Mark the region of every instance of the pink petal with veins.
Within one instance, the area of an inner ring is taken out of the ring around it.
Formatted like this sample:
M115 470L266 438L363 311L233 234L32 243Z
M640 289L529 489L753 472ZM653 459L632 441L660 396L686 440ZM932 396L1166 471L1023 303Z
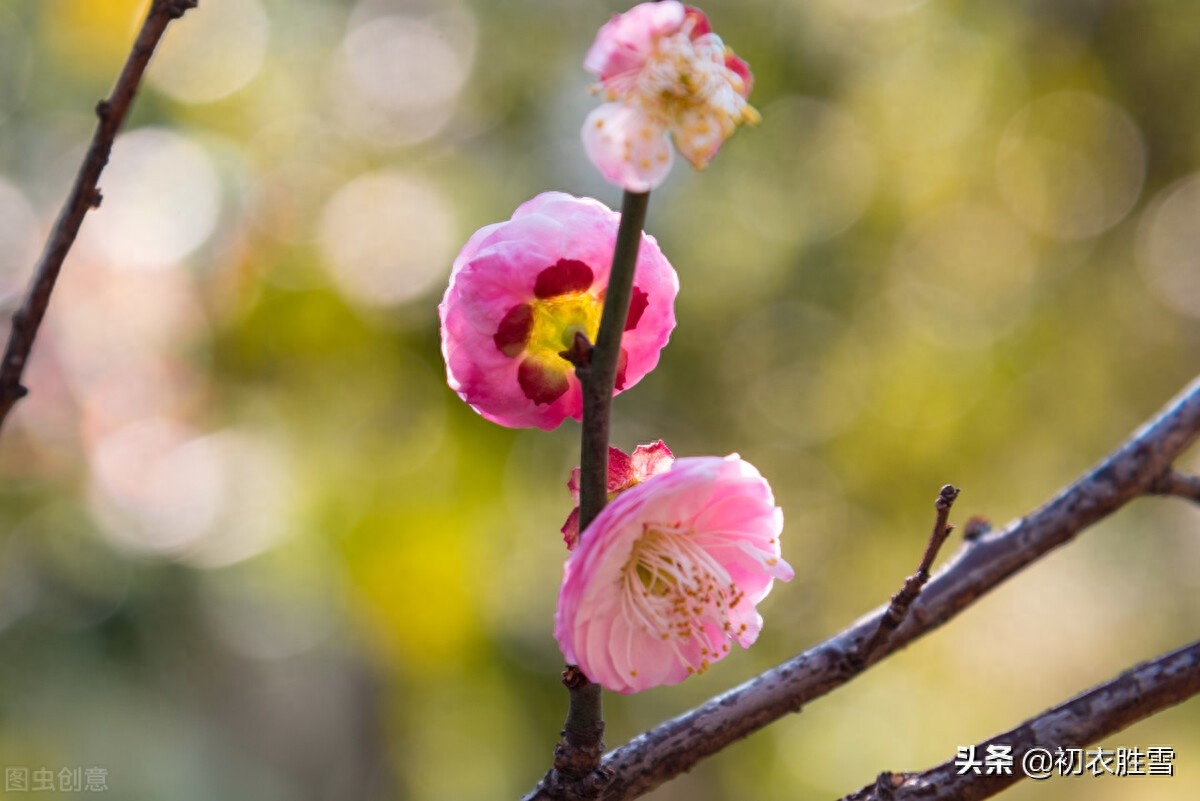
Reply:
M790 578L792 571L780 556L779 539L783 522L768 485L755 468L734 455L724 458L709 457L677 459L668 471L654 475L615 497L602 511L567 560L555 618L555 636L566 659L581 668L587 677L612 691L628 693L677 682L706 670L729 654L731 642L746 648L756 640L763 622L755 606L769 593L774 580Z

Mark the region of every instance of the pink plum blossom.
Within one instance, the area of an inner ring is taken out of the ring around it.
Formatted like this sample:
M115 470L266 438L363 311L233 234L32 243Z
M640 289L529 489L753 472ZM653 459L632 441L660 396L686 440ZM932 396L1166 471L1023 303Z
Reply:
M548 191L521 205L509 221L486 226L472 235L454 261L449 286L439 307L442 348L450 387L484 418L505 426L555 429L566 417L581 419L583 396L571 362L565 356L580 331L593 343L597 335L620 216L597 200ZM675 324L674 302L679 286L677 275L652 236L643 234L635 270L633 291L618 366L616 393L632 386L654 368Z
M612 500L616 495L633 487L652 476L669 470L674 460L673 454L661 439L653 443L636 446L632 454L627 454L615 447L609 446L607 486L608 500ZM572 470L567 486L576 505L561 528L568 550L573 550L578 541L578 533L581 471L578 467Z
M674 0L641 3L625 13L615 16L601 28L583 63L586 69L599 77L601 90L607 101L588 115L582 133L586 154L607 180L632 192L648 191L664 181L673 160L672 140L685 159L698 169L703 168L741 124L758 122L758 112L746 102L753 81L748 65L725 46L702 12Z
M780 557L781 510L775 506L770 486L754 467L737 456L676 459L668 471L651 477L615 497L589 526L566 562L555 619L555 636L567 661L580 667L588 678L613 691L627 693L679 682L693 673L700 673L729 653L731 640L746 648L756 640L763 622L755 607L768 595L774 579L791 580L794 570Z

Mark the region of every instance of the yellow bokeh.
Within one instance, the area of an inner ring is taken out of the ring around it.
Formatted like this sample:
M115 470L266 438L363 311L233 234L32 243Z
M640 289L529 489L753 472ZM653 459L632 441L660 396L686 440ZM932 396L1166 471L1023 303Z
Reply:
M456 532L456 521L435 513L421 515L403 514L371 525L380 535L369 537L370 545L351 554L349 568L368 620L373 621L369 635L394 659L402 673L418 677L459 672L464 667L464 657L478 648L481 634L479 600L476 587L471 584L469 571L463 569L471 557L471 544Z
M99 80L113 80L116 70L126 57L136 33L150 6L150 0L46 0L47 11L40 18L45 46L51 50L56 63L81 75L93 75Z

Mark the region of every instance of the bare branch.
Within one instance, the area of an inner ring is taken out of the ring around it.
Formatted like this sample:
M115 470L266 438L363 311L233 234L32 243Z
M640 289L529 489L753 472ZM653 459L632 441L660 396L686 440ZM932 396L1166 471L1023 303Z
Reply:
M865 663L855 659L861 643L878 628L887 608L877 609L836 635L739 686L639 736L608 754L603 763L614 775L601 797L610 801L637 797L686 771L705 758L853 679L859 672L953 618L1000 583L1147 491L1154 480L1196 439L1200 429L1200 380L1195 380L1119 448L1043 506L994 533L981 526L952 559L931 579L911 608L906 620ZM540 784L525 799L549 798Z
M894 595L876 630L860 649L857 658L865 663L884 640L903 623L911 606L930 577L930 571L937 555L953 528L948 522L949 513L959 494L959 489L949 484L942 487L935 503L936 513L935 524L922 559L916 572L908 578L899 592Z
M973 801L993 796L1027 776L1022 767L1027 754L1038 759L1038 768L1028 771L1033 778L1048 778L1054 766L1043 758L1055 753L1055 749L1082 748L1162 710L1182 702L1200 693L1200 645L1200 641L1134 667L1115 678L1042 713L1018 726L975 746L976 759L981 760L990 746L1011 747L1013 766L1011 774L964 771L956 758L921 773L882 774L875 783L840 801Z
M1152 482L1147 492L1151 494L1175 496L1200 503L1200 476L1185 473L1172 469L1168 469Z
M123 68L109 97L98 104L96 110L99 121L70 193L59 215L36 267L28 292L20 307L13 315L11 332L0 368L0 428L13 407L28 392L20 382L62 265L75 239L88 210L99 206L102 198L97 186L100 175L108 161L115 137L132 103L145 69L167 26L197 4L198 0L154 0Z

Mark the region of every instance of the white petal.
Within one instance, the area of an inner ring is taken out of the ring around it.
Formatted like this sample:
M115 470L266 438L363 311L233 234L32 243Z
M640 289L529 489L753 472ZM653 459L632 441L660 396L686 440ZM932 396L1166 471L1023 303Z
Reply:
M631 192L645 192L660 185L671 168L673 153L667 130L655 120L632 107L617 103L606 103L593 110L586 119L582 132L582 139L587 156L607 180Z

